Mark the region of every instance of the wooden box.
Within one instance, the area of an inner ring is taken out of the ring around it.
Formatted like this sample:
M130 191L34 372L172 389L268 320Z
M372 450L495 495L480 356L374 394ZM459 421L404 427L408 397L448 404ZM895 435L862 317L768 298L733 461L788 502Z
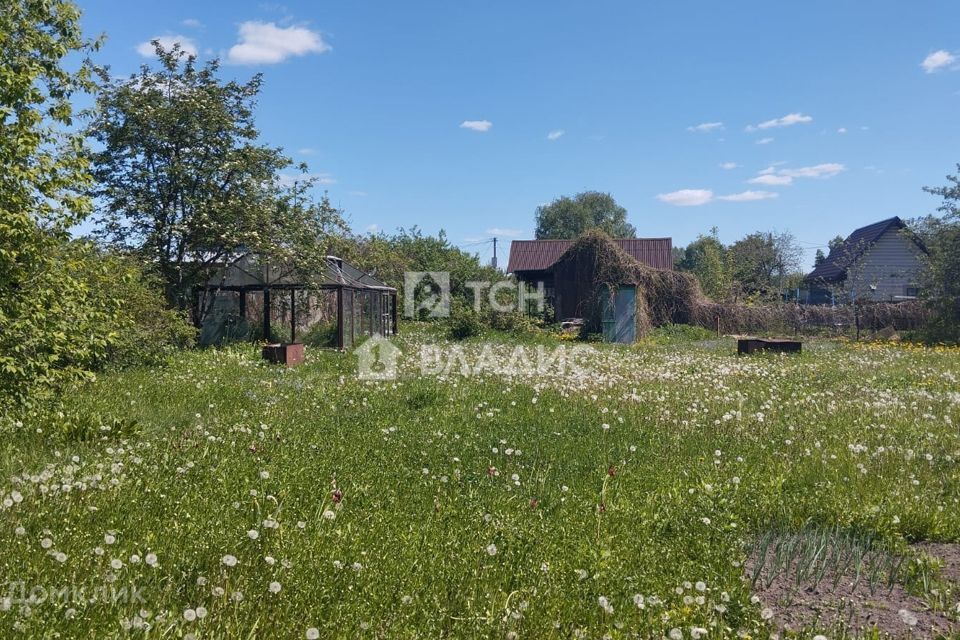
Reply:
M742 338L738 340L737 351L738 355L750 354L763 351L768 351L780 353L800 353L802 348L802 342L795 340L752 338Z
M284 343L282 344L269 344L263 347L262 353L262 357L269 362L276 364L283 364L288 367L296 366L304 362L304 343Z

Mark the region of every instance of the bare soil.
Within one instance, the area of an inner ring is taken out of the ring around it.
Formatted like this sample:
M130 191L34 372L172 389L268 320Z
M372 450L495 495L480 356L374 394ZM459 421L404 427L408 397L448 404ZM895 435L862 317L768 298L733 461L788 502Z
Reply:
M763 579L765 568L754 586L754 593L761 599L762 605L774 611L773 623L780 633L816 629L832 638L831 630L844 629L847 634L858 636L876 629L884 636L893 638L932 639L943 637L960 637L960 624L945 611L934 611L927 600L912 594L898 580L890 586L887 581L871 587L867 580L857 578L851 569L841 576L828 575L816 584L809 580L798 581L795 568L783 570L770 581ZM942 561L940 577L952 587L953 600L948 607L958 607L956 594L960 594L960 544L934 543L920 543L913 546L913 550L924 552ZM745 575L752 576L758 558L750 557L745 566Z

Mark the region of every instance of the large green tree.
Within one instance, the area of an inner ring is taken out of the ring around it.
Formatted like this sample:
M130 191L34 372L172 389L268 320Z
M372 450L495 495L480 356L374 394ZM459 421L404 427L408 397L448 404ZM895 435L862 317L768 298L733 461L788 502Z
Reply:
M537 239L573 239L589 229L599 229L615 238L630 238L636 236L636 229L626 221L627 210L619 205L610 194L587 190L572 197L563 196L546 205L539 206L536 211L536 230L535 234Z
M939 340L960 341L960 164L957 164L957 174L947 176L948 185L940 187L928 187L924 190L943 199L938 211L943 215L938 219L926 218L920 235L929 249L929 268L925 274L924 295L933 311L934 317L930 329L931 337Z
M84 192L91 182L82 137L75 131L73 95L94 89L92 67L84 57L98 45L82 37L77 6L64 0L8 0L0 13L0 190L0 410L38 400L64 384L91 376L91 369L112 343L111 323L120 309L118 299L91 291L85 274L90 273L89 248L69 241L68 230L90 212L90 203Z
M209 276L212 267L248 252L309 271L318 267L325 253L329 233L343 229L343 220L325 197L318 202L308 197L315 181L301 164L299 177L282 173L292 167L292 162L280 149L261 144L254 120L254 105L263 80L259 74L244 83L220 80L217 59L202 65L177 47L166 51L155 41L158 67L143 66L138 73L124 79L113 78L105 71L101 74L104 84L90 133L102 149L95 157L96 195L102 204L100 234L114 243L137 252L143 260L155 266L163 281L169 303L182 308L190 307L192 287Z
M701 235L683 250L683 257L678 266L679 270L686 271L694 274L700 283L703 292L713 300L721 300L729 295L731 282L726 256L727 248L719 241L717 229L712 228L709 235Z
M791 233L754 232L731 245L727 253L728 265L735 289L745 295L771 299L780 297L786 289L794 284L791 277L799 272L802 251Z

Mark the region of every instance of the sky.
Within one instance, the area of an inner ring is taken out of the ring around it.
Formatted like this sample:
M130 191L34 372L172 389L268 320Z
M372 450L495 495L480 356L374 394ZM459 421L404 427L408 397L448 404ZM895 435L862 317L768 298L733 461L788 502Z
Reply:
M921 188L943 185L960 160L960 6L956 0L894 1L815 0L802 3L687 1L421 1L308 0L287 3L81 0L84 32L108 38L95 60L125 75L152 61L149 40L176 41L203 60L220 57L224 78L244 80L259 72L265 78L255 117L265 143L282 147L295 161L304 161L357 232L417 227L430 234L445 230L451 242L490 260L492 236L499 239L500 264L504 266L510 239L533 238L537 206L587 189L608 192L625 208L640 237L670 237L680 247L714 227L727 244L753 231L789 231L805 246L807 263L834 236L894 215L906 218L934 213L939 201Z

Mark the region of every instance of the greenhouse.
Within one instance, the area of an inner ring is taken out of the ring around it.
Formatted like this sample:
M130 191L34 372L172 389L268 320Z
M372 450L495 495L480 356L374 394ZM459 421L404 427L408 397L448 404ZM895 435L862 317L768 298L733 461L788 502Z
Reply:
M267 262L252 254L247 254L227 264L222 265L214 276L196 289L195 310L202 318L200 340L204 345L221 344L239 340L260 340L279 343L303 342L312 346L341 349L351 348L355 342L366 336L395 334L397 330L397 291L372 275L334 256L327 256L323 273L307 277L293 269Z

